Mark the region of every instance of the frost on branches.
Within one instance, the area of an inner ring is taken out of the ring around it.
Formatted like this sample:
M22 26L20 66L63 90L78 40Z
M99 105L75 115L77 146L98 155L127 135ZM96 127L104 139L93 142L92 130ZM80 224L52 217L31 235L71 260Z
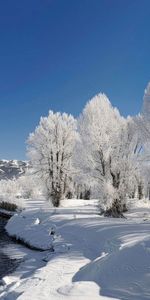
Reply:
M41 118L39 126L36 128L34 133L31 133L28 139L28 154L30 158L35 171L38 174L46 189L47 198L51 200L54 206L59 206L60 200L63 199L69 190L69 186L72 174L73 173L72 160L73 151L76 139L77 139L76 125L76 121L72 116L65 113L54 113L50 110L48 117L43 117Z

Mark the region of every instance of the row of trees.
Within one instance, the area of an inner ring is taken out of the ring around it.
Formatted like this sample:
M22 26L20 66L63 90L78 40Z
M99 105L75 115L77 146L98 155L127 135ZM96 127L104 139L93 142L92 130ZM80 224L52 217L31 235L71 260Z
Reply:
M126 208L126 201L127 197L133 197L137 191L142 195L143 180L140 169L139 159L142 155L144 143L149 140L149 126L143 116L123 118L117 109L113 107L105 94L99 94L87 103L78 121L72 116L65 113L54 113L50 111L48 117L42 117L34 133L31 133L28 139L28 155L34 168L34 173L38 176L45 187L47 194L47 198L52 202L54 206L59 206L61 199L67 196L70 197L82 195L89 197L96 197L100 198L104 208L105 213L115 216L120 215Z

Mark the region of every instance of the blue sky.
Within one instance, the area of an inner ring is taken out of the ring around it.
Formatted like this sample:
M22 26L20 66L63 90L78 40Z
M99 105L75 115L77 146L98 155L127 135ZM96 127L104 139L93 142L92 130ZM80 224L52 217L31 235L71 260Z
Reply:
M11 159L25 159L26 146L25 142L29 133L33 131L38 123L41 115L47 115L49 109L68 112L77 116L83 108L87 100L99 92L105 92L114 106L117 106L123 115L133 115L138 113L141 108L144 89L150 79L150 0L144 0L28 0L24 1L16 0L0 1L0 130L0 158Z

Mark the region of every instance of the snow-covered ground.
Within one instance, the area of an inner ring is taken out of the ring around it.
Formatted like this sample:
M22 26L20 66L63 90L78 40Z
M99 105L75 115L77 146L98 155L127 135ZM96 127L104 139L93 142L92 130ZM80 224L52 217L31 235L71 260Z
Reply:
M139 300L150 299L150 207L149 203L138 202L138 205L133 202L131 210L126 215L127 219L122 219L104 218L98 214L97 200L88 201L82 200L66 200L62 202L62 207L56 209L50 208L41 201L30 202L27 206L27 209L20 214L12 217L7 226L7 230L9 234L14 235L35 247L47 250L41 252L25 249L18 245L18 252L24 252L24 258L18 269L11 275L4 278L3 281L4 285L1 289L1 294L0 299L7 300L13 300L17 299L22 300L49 300L66 299L73 300L78 299L87 300L106 299ZM6 251L11 252L7 248Z

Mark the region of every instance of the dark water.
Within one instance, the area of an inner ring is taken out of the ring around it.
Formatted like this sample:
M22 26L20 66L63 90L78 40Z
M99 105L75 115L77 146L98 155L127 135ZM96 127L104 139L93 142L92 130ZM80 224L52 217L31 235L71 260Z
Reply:
M19 264L20 263L20 259L14 259L10 258L6 253L5 255L5 250L4 248L9 244L10 247L14 244L12 240L6 233L4 228L8 220L6 218L0 217L0 280L5 276L9 274L15 270Z

